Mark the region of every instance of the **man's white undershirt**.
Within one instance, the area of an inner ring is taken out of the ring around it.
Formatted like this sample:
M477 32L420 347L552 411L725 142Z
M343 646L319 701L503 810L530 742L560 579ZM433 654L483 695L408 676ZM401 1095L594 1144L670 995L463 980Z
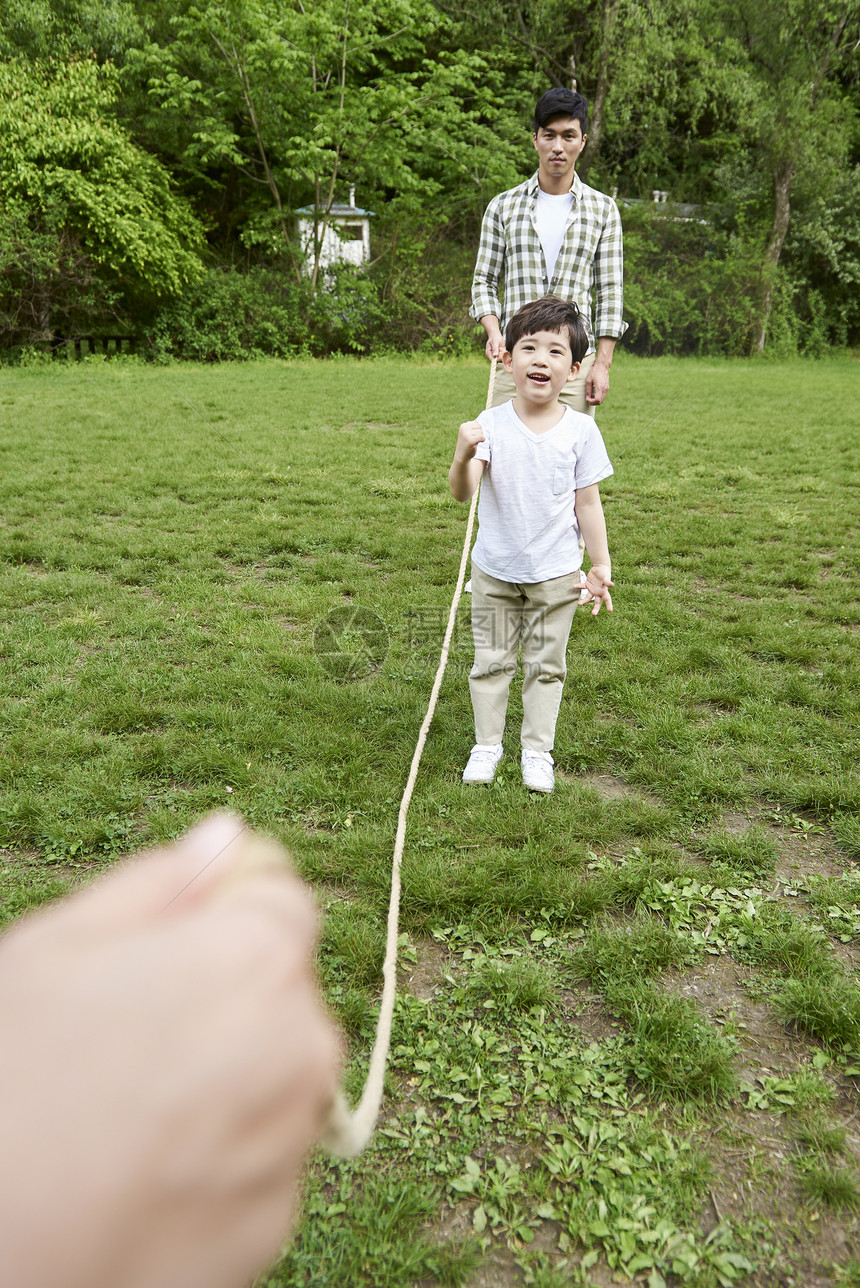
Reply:
M541 189L538 193L535 216L538 235L542 246L546 263L548 283L552 282L556 261L563 241L568 219L574 200L573 195L569 192L558 195L548 194Z

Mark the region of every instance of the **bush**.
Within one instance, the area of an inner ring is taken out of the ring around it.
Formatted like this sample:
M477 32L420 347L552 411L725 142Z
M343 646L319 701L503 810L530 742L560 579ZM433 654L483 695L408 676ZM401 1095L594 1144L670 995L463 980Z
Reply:
M326 275L325 283L314 292L308 280L297 281L290 268L256 267L243 272L217 268L209 270L201 281L189 286L181 297L160 310L148 332L151 356L159 360L176 358L210 362L265 357L328 356L333 353L365 353L377 346L387 316L377 283L360 270L344 266Z
M721 231L701 218L673 218L674 206L621 204L625 259L624 308L629 327L624 344L635 352L647 356L666 353L741 356L749 354L759 315L760 285L760 249L739 238Z
M151 353L156 359L181 358L207 362L248 359L262 356L291 357L306 349L306 330L303 320L309 289L296 283L275 269L253 269L246 273L212 268L199 282L188 287L180 298L160 310L148 334Z
M99 267L82 246L80 237L63 225L61 212L53 207L43 211L27 210L18 202L0 201L0 347L15 361L25 361L37 351L48 353L60 335L65 339L90 332L95 327L117 322L118 292L99 277Z

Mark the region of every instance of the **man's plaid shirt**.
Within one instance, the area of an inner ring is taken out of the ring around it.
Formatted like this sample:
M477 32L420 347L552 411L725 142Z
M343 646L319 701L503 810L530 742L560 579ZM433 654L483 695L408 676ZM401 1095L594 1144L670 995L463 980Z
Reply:
M614 200L585 184L574 174L571 190L574 202L551 282L548 277L542 246L536 229L535 214L539 185L537 172L528 181L493 198L485 213L472 288L472 316L479 321L485 314L498 316L503 333L508 319L524 305L549 293L577 303L585 320L591 348L595 348L595 336L620 337L627 328L622 318L623 255L621 222ZM592 291L596 304L593 323L591 309Z

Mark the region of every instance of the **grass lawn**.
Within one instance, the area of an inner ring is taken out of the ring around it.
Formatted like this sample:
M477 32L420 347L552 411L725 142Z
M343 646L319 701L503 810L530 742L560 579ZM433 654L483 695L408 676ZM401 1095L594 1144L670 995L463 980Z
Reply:
M576 614L557 740L558 789L550 798L528 795L518 778L518 698L512 696L506 759L492 789L465 789L458 779L473 738L466 677L472 659L465 603L413 802L404 865L402 976L384 1121L368 1154L353 1164L315 1163L296 1242L260 1285L473 1285L693 1284L860 1285L860 986L860 783L857 776L860 368L849 358L811 363L634 360L622 354L600 424L617 472L602 486L616 581L614 616ZM389 360L158 369L121 361L3 372L0 388L0 888L6 920L88 878L134 847L175 837L204 812L227 805L286 843L326 909L320 976L350 1040L349 1090L357 1092L373 1032L396 811L432 683L467 514L447 493L447 471L459 424L485 405L487 366Z

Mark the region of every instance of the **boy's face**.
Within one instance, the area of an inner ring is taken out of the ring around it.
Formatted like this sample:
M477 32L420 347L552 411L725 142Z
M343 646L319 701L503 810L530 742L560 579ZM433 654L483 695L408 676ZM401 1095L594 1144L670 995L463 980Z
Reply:
M516 343L512 353L507 351L503 355L503 363L507 371L512 374L518 395L531 402L543 404L555 401L568 378L576 374L580 364L573 362L569 339L566 332L541 331L521 337Z

